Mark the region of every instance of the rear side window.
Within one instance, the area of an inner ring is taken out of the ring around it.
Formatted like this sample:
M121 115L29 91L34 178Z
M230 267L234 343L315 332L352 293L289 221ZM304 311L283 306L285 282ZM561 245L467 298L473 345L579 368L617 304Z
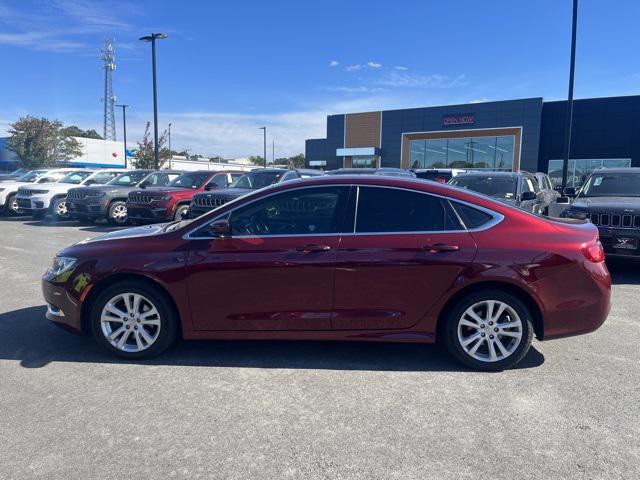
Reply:
M490 222L494 218L487 213L472 207L455 202L450 202L463 222L467 229L477 229Z
M422 232L441 231L445 230L445 222L446 212L440 199L431 195L399 189L370 187L360 187L359 191L356 222L356 233L391 232Z

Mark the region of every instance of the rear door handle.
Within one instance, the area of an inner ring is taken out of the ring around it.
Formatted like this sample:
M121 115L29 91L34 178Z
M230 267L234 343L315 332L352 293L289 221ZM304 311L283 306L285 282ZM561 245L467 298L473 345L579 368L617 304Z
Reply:
M301 246L296 248L297 251L306 252L319 252L328 251L332 248L328 245L314 244L306 244L308 245Z
M455 245L451 245L439 243L435 244L429 245L423 245L422 250L433 252L450 252L457 251L459 250L459 246Z

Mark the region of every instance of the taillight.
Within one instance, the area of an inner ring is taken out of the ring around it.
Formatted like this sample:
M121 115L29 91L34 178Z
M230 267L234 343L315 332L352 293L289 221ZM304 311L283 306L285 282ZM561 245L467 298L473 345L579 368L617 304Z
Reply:
M595 242L582 248L581 251L585 257L590 261L596 263L602 262L605 258L605 254L602 245L600 241L595 241Z

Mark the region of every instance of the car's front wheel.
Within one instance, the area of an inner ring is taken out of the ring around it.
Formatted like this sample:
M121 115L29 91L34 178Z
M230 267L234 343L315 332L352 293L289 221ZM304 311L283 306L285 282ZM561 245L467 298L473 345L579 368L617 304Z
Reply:
M183 216L185 219L189 211L189 205L181 205L176 208L174 215L174 220L178 221L183 220Z
M63 198L56 198L53 203L51 208L52 210L52 218L60 220L66 220L70 218L70 213L67 207L66 202L66 198L62 197Z
M111 223L115 224L122 225L126 223L128 219L127 208L125 202L121 201L113 201L109 207L108 212L108 219Z
M127 281L115 284L104 291L95 300L91 313L91 324L93 335L99 344L114 354L124 358L138 359L156 356L168 348L176 338L178 325L175 311L162 293L158 289L144 283Z
M516 365L529 351L534 333L531 314L528 308L518 297L500 290L487 290L470 294L459 301L449 312L445 320L443 332L445 345L451 354L460 361L471 368L482 370L499 371Z
M16 194L12 194L7 197L6 202L6 207L8 212L13 215L22 215L24 214L24 210L19 207L18 204L16 197Z

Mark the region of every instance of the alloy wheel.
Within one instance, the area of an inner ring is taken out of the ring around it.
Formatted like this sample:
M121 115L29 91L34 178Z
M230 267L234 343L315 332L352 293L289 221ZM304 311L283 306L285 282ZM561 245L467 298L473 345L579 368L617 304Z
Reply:
M64 218L68 216L68 210L66 205L66 201L59 201L56 207L56 216L60 218Z
M127 219L127 209L125 205L117 205L113 208L112 213L112 218L118 223L124 223Z
M19 207L16 197L14 196L12 199L9 207L12 213L16 215L20 215L24 213L23 209Z
M146 350L157 340L161 329L161 318L158 310L154 304L146 297L137 293L126 292L118 294L109 300L103 307L100 318L101 330L106 340L114 347L124 352L133 353Z
M523 326L521 318L514 309L506 303L496 300L484 300L470 306L459 318L457 328L457 335L460 346L471 358L483 362L495 362L505 359L514 353L520 344L523 336Z

